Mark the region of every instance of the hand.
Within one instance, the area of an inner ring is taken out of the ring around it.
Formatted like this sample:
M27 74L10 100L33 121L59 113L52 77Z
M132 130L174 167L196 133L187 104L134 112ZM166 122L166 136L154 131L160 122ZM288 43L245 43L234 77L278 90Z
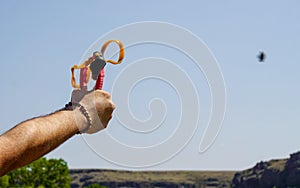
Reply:
M92 120L92 127L88 129L85 133L86 133L90 134L95 133L107 127L108 123L112 117L112 113L115 108L114 104L111 100L110 95L109 93L101 90L97 90L88 92L80 90L74 90L72 93L72 97L71 101L80 103L81 105L85 107ZM85 118L85 120L83 124L79 123L77 125L79 130L84 130L88 126L86 118L82 115L79 109L75 109L75 117L77 122L83 122L78 119L79 118Z

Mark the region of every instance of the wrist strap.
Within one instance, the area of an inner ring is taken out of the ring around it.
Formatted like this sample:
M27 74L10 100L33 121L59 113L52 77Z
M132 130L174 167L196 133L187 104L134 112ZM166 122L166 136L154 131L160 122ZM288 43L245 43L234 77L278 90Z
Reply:
M87 120L88 126L84 129L80 131L80 130L75 134L79 134L84 133L92 127L92 121L90 116L88 112L85 108L85 107L80 104L81 103L75 102L69 102L69 103L65 105L65 109L70 109L70 107L73 111L76 107L79 107L80 112L84 115Z

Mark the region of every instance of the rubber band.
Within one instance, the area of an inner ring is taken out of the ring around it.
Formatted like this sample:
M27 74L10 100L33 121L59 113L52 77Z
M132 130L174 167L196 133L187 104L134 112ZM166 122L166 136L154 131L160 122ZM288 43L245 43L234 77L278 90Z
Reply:
M91 57L80 65L74 65L71 69L71 81L72 87L78 89L87 90L87 83L89 82L91 70L90 68L90 64L95 60L96 56L92 55L94 56ZM124 47L124 46L121 41L117 40L107 40L103 45L101 49L101 53L103 57L106 49L110 43L114 42L118 44L119 48L120 48L118 61L115 61L110 59L104 61L115 65L119 64L123 61L125 52ZM102 90L103 83L104 79L104 67L99 73L94 89L98 89ZM75 69L80 69L80 82L78 85L76 82L75 73Z
M112 64L120 64L122 61L124 57L125 52L124 47L121 41L117 40L109 40L105 42L101 49L101 53L102 53L104 57L104 53L107 47L110 43L114 42L118 44L120 49L119 53L119 57L117 62L113 60L106 60L106 62L108 62Z

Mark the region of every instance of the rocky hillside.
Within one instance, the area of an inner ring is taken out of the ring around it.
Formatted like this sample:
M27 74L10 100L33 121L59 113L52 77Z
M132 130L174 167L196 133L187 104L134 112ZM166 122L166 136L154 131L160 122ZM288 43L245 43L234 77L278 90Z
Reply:
M288 188L286 187L295 188L300 188L300 152L298 152L290 155L290 158L257 163L253 168L239 172L227 171L146 171L142 172L138 171L123 171L111 170L89 169L76 169L70 170L70 175L72 179L71 187L75 188L87 186L94 184L98 184L113 188L117 187L130 188L158 187L179 188L183 187L186 188L219 188L223 187L242 188Z
M98 184L112 188L122 187L133 188L161 187L178 188L184 187L185 188L200 188L204 187L211 188L230 187L230 183L235 172L226 171L214 172L188 171L149 171L145 172L125 171L106 170L92 169L80 169L76 170L70 170L70 175L72 179L71 186L74 188L87 186L93 184Z
M284 188L288 187L299 188L300 186L300 152L296 152L298 153L291 154L289 159L276 160L272 160L267 162L259 162L252 168L235 174L232 183L232 188L272 188L276 187L277 188Z

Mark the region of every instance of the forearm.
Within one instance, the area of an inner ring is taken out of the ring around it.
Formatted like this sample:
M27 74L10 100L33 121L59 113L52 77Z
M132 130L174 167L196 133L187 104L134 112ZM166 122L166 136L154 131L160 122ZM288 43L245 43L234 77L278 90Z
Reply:
M72 93L72 102L66 106L66 109L71 109L61 111L42 117L32 119L21 123L0 136L0 176L1 176L14 169L27 164L39 158L54 149L79 131L79 130L88 134L95 133L107 127L108 123L112 116L112 113L115 107L110 98L109 93L98 90L92 92L88 92L79 90L74 90ZM76 109L73 108L72 103L78 103Z
M79 131L77 125L84 124L86 123L84 117L75 119L74 115L74 111L68 111L64 110L42 117L32 119L24 122L16 126L12 129L0 137L0 141L1 151L2 155L0 155L0 176L4 174L13 169L20 167L29 163L39 158L54 149ZM76 122L76 120L80 121L82 122Z

